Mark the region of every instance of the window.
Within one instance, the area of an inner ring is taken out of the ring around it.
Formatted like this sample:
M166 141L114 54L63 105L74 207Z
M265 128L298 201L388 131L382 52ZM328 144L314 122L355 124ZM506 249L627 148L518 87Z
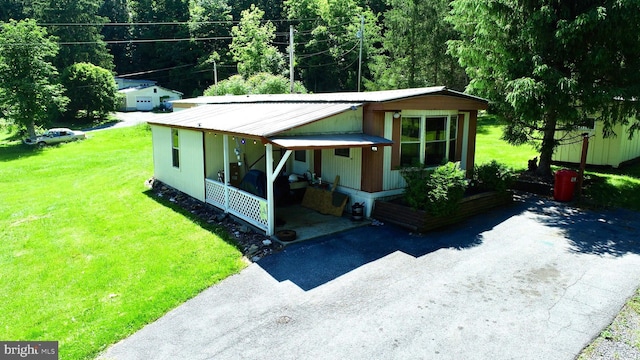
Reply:
M334 155L337 156L350 158L350 149L348 148L338 148L334 150Z
M172 161L173 167L179 168L180 164L179 147L179 133L177 129L171 129L172 141Z
M306 162L306 150L296 150L294 153L294 158L296 161L305 162Z
M400 165L404 167L409 166L437 166L447 161L453 161L455 156L457 129L457 115L445 115L443 116L414 116L402 117L401 124Z

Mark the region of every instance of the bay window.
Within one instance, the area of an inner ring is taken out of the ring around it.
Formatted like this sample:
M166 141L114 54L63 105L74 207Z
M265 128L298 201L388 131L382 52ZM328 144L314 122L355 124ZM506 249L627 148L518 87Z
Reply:
M430 167L440 165L448 161L453 161L455 157L458 115L440 115L436 116L428 115L420 116L403 116L401 119L401 133L400 164L402 167L413 166L425 166Z

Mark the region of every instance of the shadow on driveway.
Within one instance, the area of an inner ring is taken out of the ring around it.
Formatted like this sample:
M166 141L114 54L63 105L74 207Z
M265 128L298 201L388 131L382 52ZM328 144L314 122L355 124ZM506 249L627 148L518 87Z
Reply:
M568 240L573 252L596 255L620 257L629 254L640 254L640 243L638 234L640 233L640 213L622 209L598 210L585 210L574 208L543 199L530 199L528 211L538 214L538 221L546 226L558 228Z
M364 265L382 258L398 250L417 258L444 248L462 250L480 245L483 241L483 233L510 219L526 213L534 217L537 224L561 229L561 235L567 238L572 246L571 251L578 253L619 256L629 253L640 254L640 244L637 239L640 226L640 216L636 213L624 210L596 211L579 210L566 205L549 200L522 194L512 206L492 211L465 221L456 225L422 235L414 235L403 229L392 225L362 227L331 235L308 242L290 245L282 252L267 257L259 261L258 265L280 282L289 280L305 291L313 289ZM520 231L526 232L529 225L524 222L522 226L514 225Z
M313 289L364 265L382 258L397 251L416 257L420 257L443 248L464 249L475 247L482 243L482 233L505 221L512 216L525 210L520 203L492 212L468 220L453 226L423 234L413 234L402 228L392 225L362 227L323 237L311 241L290 245L282 252L271 255L259 261L258 265L280 282L289 280L305 291Z

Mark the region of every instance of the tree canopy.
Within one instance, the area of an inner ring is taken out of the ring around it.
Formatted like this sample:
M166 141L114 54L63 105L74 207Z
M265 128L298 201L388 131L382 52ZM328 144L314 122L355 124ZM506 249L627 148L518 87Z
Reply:
M497 0L488 2L481 0L453 0L453 10L449 19L460 34L460 39L449 41L449 49L466 69L471 81L467 90L490 100L491 110L507 121L504 139L516 144L534 141L540 145L540 158L539 175L549 175L553 152L558 143L556 136L557 131L572 130L583 124L587 117L594 117L599 120L605 134L610 134L615 123L629 123L629 117L638 114L640 91L640 3L634 0L534 1ZM637 121L631 127L632 132L640 127Z
M244 10L241 15L242 17L238 25L233 27L231 32L233 37L232 43L229 48L234 60L237 62L238 72L241 76L248 77L260 72L268 72L274 74L281 74L284 70L284 58L282 54L275 46L271 44L275 37L275 26L269 21L262 23L264 12L252 4L250 9Z
M61 82L67 90L66 94L69 98L68 111L73 117L78 117L82 111L85 121L89 122L95 118L99 119L105 117L111 112L116 110L117 102L117 88L112 75L109 70L96 66L90 63L76 63L66 68L61 75Z
M218 85L211 85L203 94L207 96L228 95L263 94L284 94L290 92L290 86L289 79L281 75L275 75L263 72L255 74L246 79L240 75L235 75L218 83ZM307 90L301 82L294 82L294 91L297 93L307 93Z
M420 1L390 0L391 8L385 12L384 17L385 30L382 43L384 52L373 60L373 78L368 84L368 88L381 89L405 88L444 85L450 88L462 91L466 85L467 81L464 70L458 63L447 51L447 40L457 39L457 34L451 25L445 19L450 10L449 0Z
M49 36L44 28L38 26L35 20L25 20L17 21L13 20L2 25L0 32L0 105L5 115L13 122L26 128L31 137L35 136L35 125L45 125L51 112L58 109L63 109L68 100L63 94L64 88L56 82L57 70L50 61L56 56L58 49L56 42Z

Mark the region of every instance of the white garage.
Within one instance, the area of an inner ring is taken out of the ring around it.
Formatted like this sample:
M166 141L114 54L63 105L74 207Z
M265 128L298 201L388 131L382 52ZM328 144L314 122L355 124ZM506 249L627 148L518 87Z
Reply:
M123 89L118 91L122 98L120 108L121 111L150 111L157 108L160 108L161 106L170 107L169 101L182 99L182 93L180 92L164 88L156 85L150 86L142 86Z

